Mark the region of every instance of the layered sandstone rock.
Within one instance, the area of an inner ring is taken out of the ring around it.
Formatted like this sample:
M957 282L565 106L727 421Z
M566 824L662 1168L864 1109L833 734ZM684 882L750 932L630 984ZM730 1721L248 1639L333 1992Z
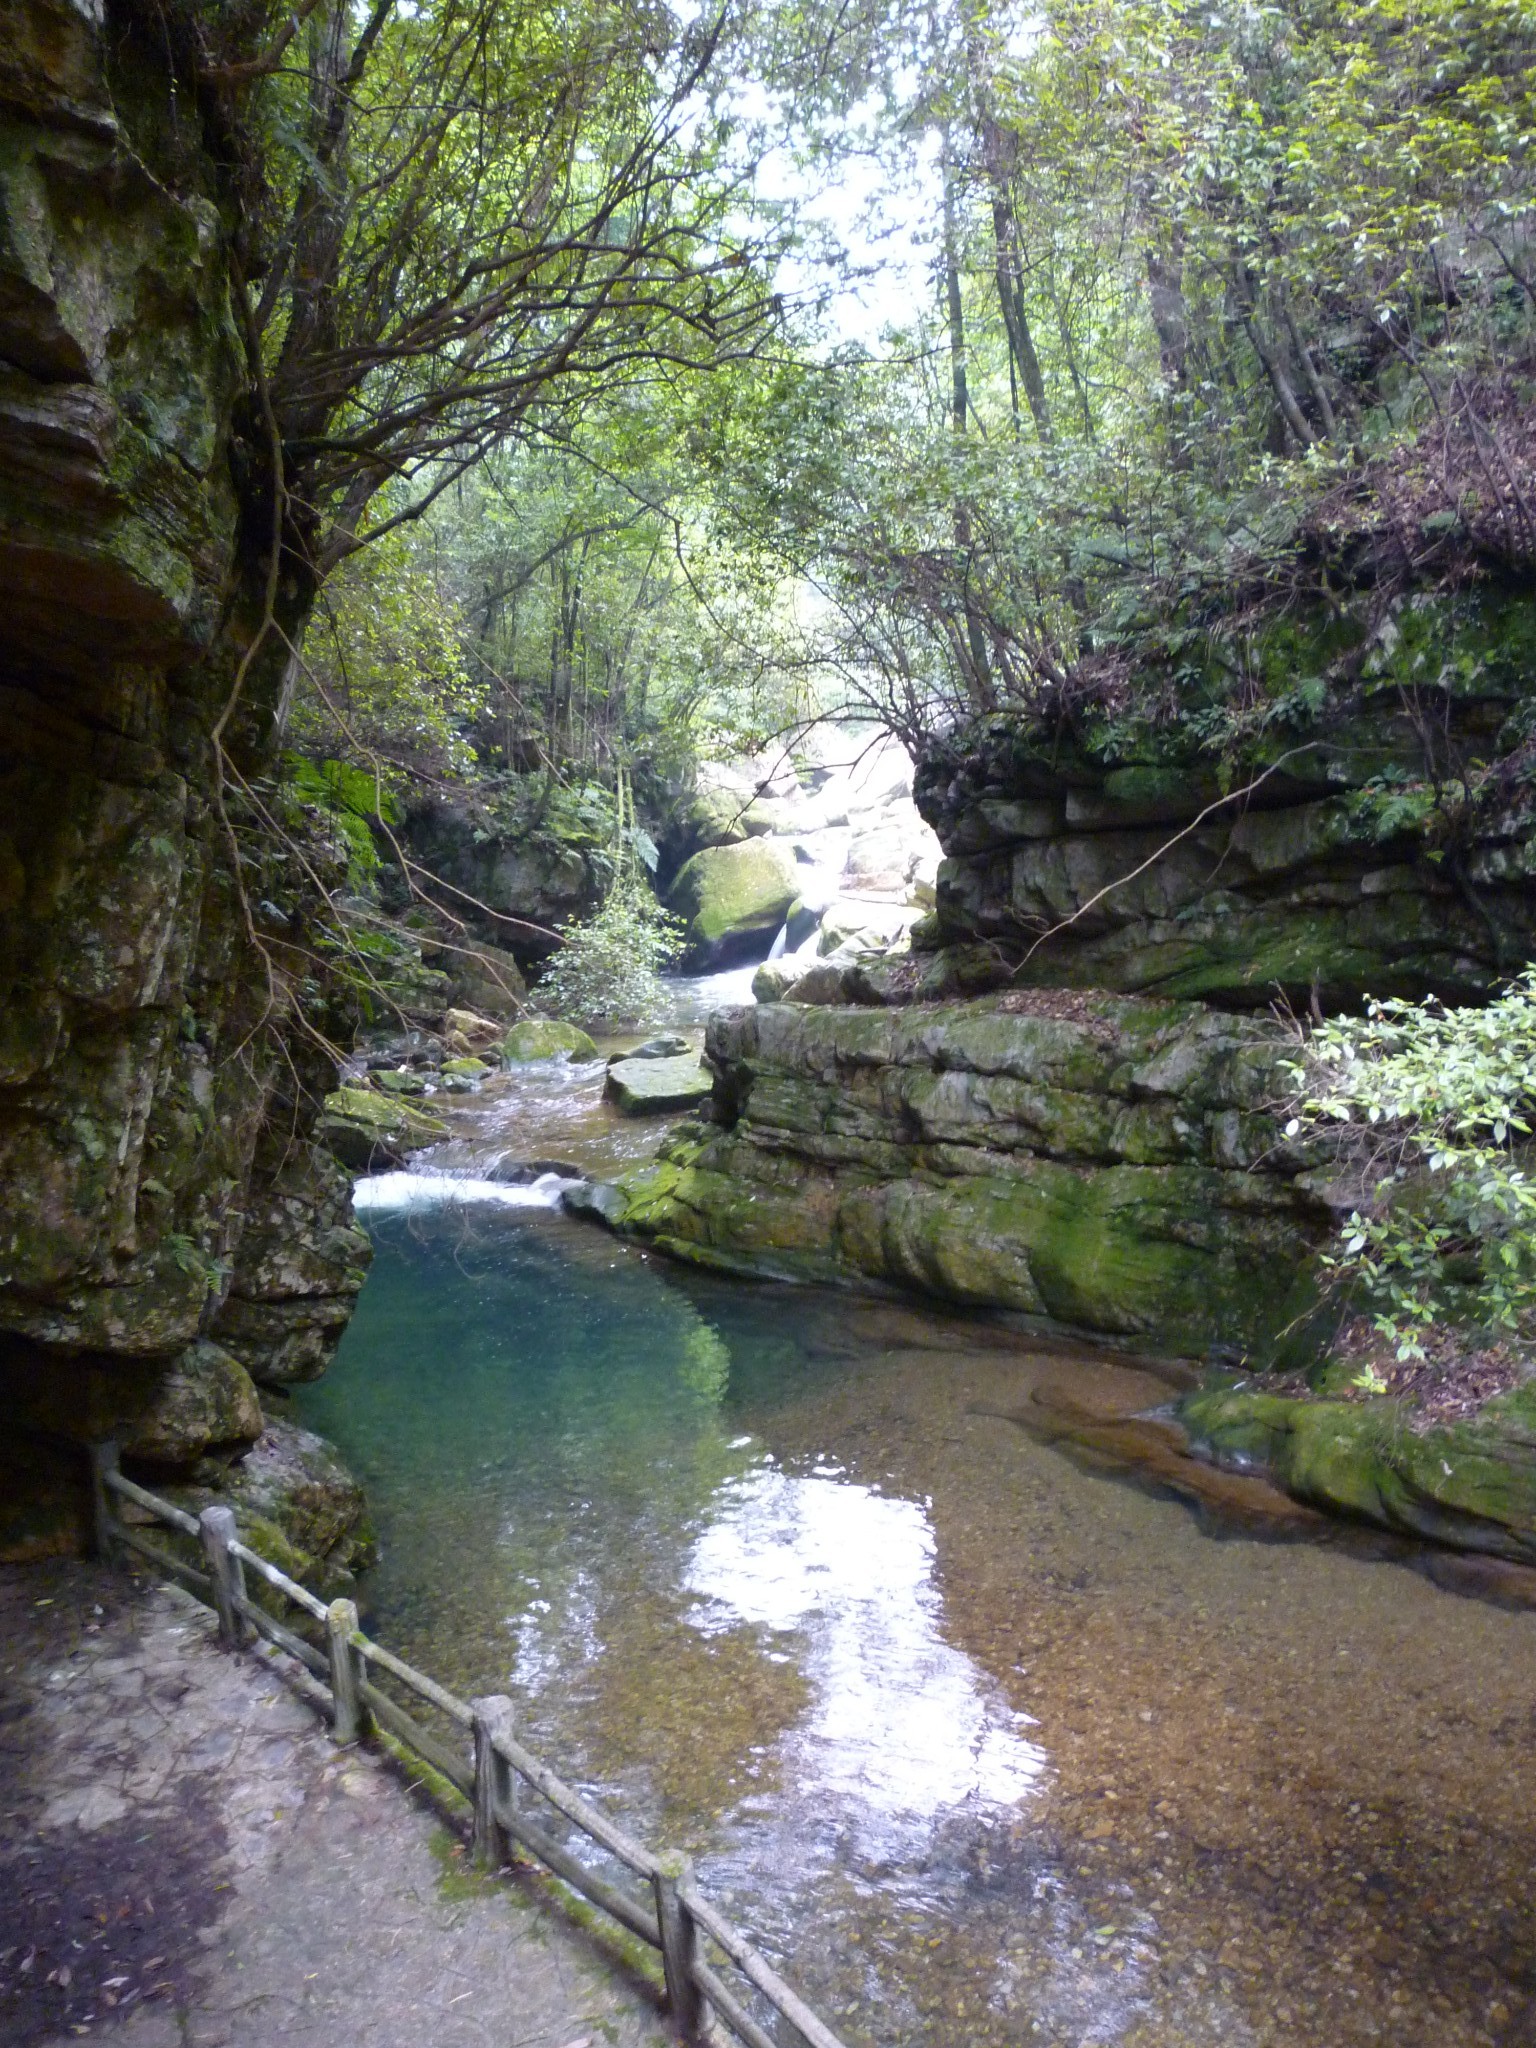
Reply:
M368 1254L336 1177L307 1137L332 1069L318 1034L329 1024L309 949L328 849L264 842L239 810L235 775L222 802L212 740L241 676L243 696L226 729L232 763L248 776L266 764L278 675L270 652L240 668L259 604L261 490L241 426L246 373L230 295L226 238L195 121L172 119L174 88L161 56L82 0L21 0L0 43L0 947L0 1368L9 1434L8 1525L23 1551L69 1538L68 1442L116 1428L129 1453L168 1467L239 1452L263 1426L253 1384L307 1376L324 1363L354 1299ZM55 1520L38 1508L26 1475L48 1462L16 1442L23 1424L51 1433Z
M716 1013L705 1050L716 1075L713 1127L684 1127L655 1164L626 1178L619 1225L682 1257L744 1271L894 1284L953 1301L1022 1312L1064 1328L1180 1354L1266 1354L1306 1339L1307 1261L1331 1218L1319 1161L1286 1142L1273 1111L1285 1090L1286 1041L1271 1027L1187 1004L1107 998L1024 1009L1006 997L889 1009L771 1005Z
M1489 779L1483 765L1521 745L1536 688L1536 608L1528 594L1481 589L1406 600L1371 627L1346 604L1317 606L1312 621L1270 623L1260 657L1290 689L1291 709L1224 758L1197 719L1120 729L1104 717L1073 730L1000 720L933 748L919 768L917 801L945 844L935 911L916 943L942 953L949 984L1072 987L1161 994L1252 1009L1282 996L1302 1010L1315 998L1325 1010L1357 1007L1365 995L1478 1001L1536 953L1536 805L1528 778ZM1353 689L1325 693L1320 674L1347 659L1360 673Z

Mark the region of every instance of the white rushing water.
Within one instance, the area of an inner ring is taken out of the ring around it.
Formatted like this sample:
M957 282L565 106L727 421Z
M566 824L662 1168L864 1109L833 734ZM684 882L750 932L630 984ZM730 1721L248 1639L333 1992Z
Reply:
M365 1177L354 1185L354 1207L361 1213L412 1213L477 1204L491 1204L514 1209L557 1209L564 1191L578 1183L570 1178L546 1172L524 1186L478 1178L468 1173L434 1172L418 1168L410 1171L392 1171Z

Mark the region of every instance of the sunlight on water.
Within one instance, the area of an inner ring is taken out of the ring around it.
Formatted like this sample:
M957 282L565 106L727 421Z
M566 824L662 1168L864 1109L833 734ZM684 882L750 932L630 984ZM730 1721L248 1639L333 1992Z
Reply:
M1210 1540L1183 1506L1082 1470L1018 1425L1049 1401L1148 1403L1146 1375L892 1300L727 1282L666 1266L556 1212L561 1161L599 1176L655 1151L656 1125L625 1122L601 1098L603 1066L547 1063L501 1079L451 1118L456 1135L406 1174L374 1176L360 1192L378 1258L331 1373L292 1398L298 1419L332 1437L367 1486L384 1552L362 1591L378 1635L464 1694L505 1690L528 1742L652 1841L691 1854L707 1887L768 1949L854 2048L1524 2048L1536 2037L1536 1920L1528 1877L1536 1858L1536 1619L1452 1598L1413 1573L1326 1547ZM680 1009L744 995L750 969L676 990Z
M1014 1733L1016 1718L986 1695L973 1662L942 1640L942 1605L933 1582L934 1535L921 1506L828 1478L761 1469L722 1486L686 1568L686 1583L711 1603L691 1620L703 1633L744 1622L777 1633L803 1631L809 1645L804 1664L815 1702L806 1720L789 1738L790 1767L797 1781L847 1805L867 1854L897 1854L893 1822L924 1823L963 1801L1003 1806L1023 1798L1043 1768L1043 1753Z

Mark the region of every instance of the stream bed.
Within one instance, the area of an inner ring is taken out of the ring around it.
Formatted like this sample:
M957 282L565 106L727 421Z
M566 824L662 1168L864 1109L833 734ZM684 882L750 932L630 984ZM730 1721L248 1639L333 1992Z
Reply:
M1165 1390L1145 1369L899 1301L716 1279L671 1267L558 1213L553 1186L495 1187L475 1172L506 1149L599 1171L655 1148L656 1128L621 1124L600 1102L601 1070L542 1068L487 1090L426 1169L363 1187L377 1261L332 1371L293 1402L298 1419L332 1437L369 1491L383 1550L363 1592L380 1638L464 1693L507 1691L528 1742L654 1842L691 1853L706 1885L852 2044L1124 2043L1129 2048L1293 2048L1380 2041L1434 2048L1536 2041L1536 1617L1446 1592L1403 1563L1362 1557L1347 1542L1216 1539L1183 1503L1078 1464L1024 1426L1038 1397L1152 1405Z

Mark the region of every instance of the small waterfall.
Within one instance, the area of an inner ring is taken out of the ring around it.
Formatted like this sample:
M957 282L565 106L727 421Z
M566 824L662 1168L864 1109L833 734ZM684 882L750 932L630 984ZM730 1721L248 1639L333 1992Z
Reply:
M770 948L767 959L772 962L782 957L787 948L789 927L787 919L779 930Z
M414 1213L451 1207L484 1204L511 1208L558 1209L564 1190L579 1184L577 1180L549 1171L522 1185L477 1178L467 1173L434 1172L418 1169L385 1172L361 1178L354 1186L354 1204L359 1213Z

